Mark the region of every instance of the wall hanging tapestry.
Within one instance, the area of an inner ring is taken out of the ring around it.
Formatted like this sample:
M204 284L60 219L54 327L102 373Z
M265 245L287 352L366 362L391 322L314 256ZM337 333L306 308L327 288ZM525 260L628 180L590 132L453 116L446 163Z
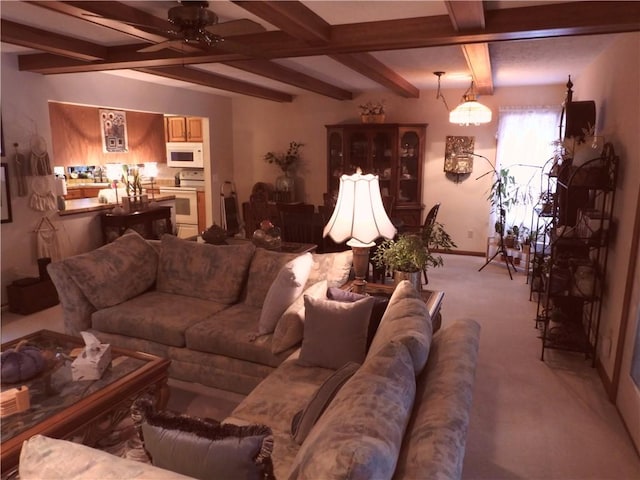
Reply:
M124 153L128 151L127 131L126 122L126 115L125 111L120 111L103 109L99 109L102 141L104 153Z

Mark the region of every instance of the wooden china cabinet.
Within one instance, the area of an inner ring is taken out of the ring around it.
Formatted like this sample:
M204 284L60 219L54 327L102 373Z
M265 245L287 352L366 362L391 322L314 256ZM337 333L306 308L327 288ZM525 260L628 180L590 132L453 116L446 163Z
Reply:
M422 169L425 153L426 124L347 124L327 125L327 193L337 197L341 174L354 174L358 166L364 174L371 173L379 176L380 187L382 196L393 200L392 217L401 221L408 228L418 228L421 224L423 207L422 200Z

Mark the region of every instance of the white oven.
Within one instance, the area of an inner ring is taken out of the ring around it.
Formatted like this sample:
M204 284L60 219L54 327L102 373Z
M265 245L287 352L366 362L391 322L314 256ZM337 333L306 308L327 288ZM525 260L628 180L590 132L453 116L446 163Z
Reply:
M171 195L175 195L175 218L177 234L178 238L186 238L196 236L200 233L198 226L198 214L197 195L198 187L167 187L161 186L159 189L161 194Z

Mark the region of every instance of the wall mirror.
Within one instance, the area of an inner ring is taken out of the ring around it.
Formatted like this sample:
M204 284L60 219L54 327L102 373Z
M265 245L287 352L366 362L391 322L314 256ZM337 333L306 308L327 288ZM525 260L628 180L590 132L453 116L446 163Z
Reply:
M12 216L10 195L9 182L8 164L3 162L4 163L0 163L0 178L1 190L0 201L1 223L8 223L12 222Z

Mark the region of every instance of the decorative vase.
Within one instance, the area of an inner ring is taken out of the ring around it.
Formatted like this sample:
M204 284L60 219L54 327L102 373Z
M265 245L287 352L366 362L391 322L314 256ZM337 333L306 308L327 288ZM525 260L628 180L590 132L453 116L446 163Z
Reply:
M281 175L276 178L275 187L276 191L281 192L289 192L291 201L294 201L295 193L295 182L294 178L293 173L287 171L282 175Z
M421 276L422 272L418 271L419 272L412 272L394 271L393 276L394 274L394 284L398 285L401 281L406 280L410 281L417 291L421 291L422 289Z

